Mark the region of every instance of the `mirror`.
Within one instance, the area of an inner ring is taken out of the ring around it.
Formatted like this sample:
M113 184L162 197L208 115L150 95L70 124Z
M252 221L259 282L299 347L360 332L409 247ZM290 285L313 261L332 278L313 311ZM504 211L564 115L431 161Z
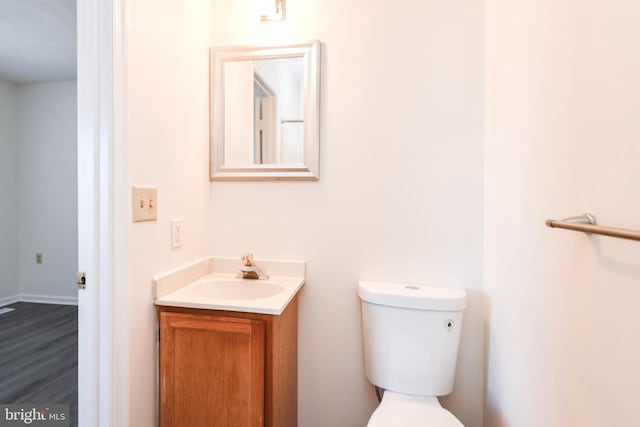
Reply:
M210 180L294 179L318 180L319 156L319 60L320 43L315 41L311 43L287 46L255 47L219 47L211 49L211 167Z

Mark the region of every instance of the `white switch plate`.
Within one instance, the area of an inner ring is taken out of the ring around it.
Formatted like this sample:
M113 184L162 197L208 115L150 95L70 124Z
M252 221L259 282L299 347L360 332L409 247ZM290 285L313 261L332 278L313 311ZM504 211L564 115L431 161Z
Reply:
M171 222L171 234L172 248L177 248L182 247L183 243L183 219L173 219Z
M158 207L157 192L157 188L151 187L134 187L132 189L132 204L133 222L152 221L157 220L157 211Z

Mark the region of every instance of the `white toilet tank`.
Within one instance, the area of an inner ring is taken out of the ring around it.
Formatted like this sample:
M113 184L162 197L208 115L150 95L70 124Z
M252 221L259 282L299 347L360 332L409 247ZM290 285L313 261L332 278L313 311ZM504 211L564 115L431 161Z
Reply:
M421 396L441 396L451 393L454 381L464 310L466 306L466 293L462 289L380 282L359 281L358 294L362 302L364 349L366 376L371 383L387 390Z

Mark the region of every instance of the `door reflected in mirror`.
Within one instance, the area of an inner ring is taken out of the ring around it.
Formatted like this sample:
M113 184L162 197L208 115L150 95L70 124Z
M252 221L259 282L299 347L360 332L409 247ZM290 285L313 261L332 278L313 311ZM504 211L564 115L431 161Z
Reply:
M212 109L211 179L318 179L318 103L319 41L308 44L282 47L212 48Z
M226 62L223 71L225 78L224 92L225 96L224 147L224 166L245 166L251 164L304 164L304 115L303 100L304 66L302 58L281 58L275 59L248 61Z

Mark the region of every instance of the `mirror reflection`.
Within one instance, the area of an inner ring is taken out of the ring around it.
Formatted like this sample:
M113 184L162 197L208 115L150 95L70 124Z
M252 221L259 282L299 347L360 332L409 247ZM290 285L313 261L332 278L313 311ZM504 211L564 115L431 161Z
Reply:
M304 108L303 101L304 65L302 57L226 62L223 67L224 83L224 165L233 167L251 164L292 164L304 162Z

